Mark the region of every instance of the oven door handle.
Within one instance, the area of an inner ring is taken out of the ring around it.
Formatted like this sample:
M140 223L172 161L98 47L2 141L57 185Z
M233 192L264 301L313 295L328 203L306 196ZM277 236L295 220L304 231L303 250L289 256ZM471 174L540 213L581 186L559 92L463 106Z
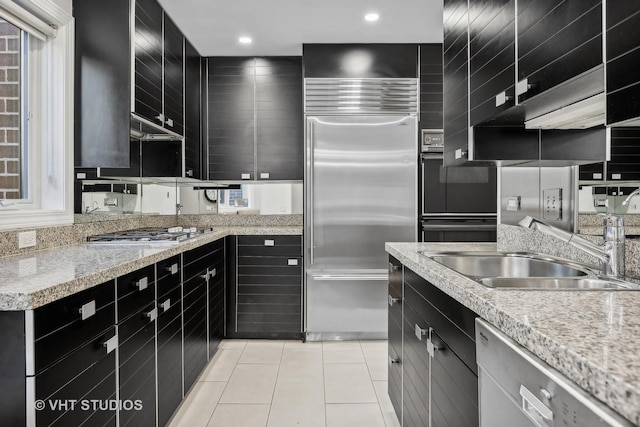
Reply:
M458 225L440 224L423 224L421 228L425 231L466 231L489 230L496 230L496 224L462 224Z

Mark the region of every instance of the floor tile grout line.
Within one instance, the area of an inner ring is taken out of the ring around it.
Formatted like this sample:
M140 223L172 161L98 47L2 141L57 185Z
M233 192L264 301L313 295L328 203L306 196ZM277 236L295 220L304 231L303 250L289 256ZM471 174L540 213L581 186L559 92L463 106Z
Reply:
M282 347L278 364L278 368L275 381L269 406L269 410L268 412L266 421L265 426L266 427L268 426L272 408L273 408L273 404L275 393L277 387L282 361L282 356L283 358L285 344L283 340L283 344Z

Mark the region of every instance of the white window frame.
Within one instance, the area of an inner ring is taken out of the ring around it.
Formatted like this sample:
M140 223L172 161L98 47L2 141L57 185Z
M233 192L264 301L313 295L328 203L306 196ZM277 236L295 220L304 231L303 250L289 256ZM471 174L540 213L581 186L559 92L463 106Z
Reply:
M74 116L73 103L74 71L74 25L72 16L51 0L20 0L19 5L46 22L57 26L57 35L43 42L32 35L29 41L28 123L27 127L28 141L28 199L19 201L12 205L0 209L0 229L10 229L71 224L73 220L73 157L74 135L73 122Z

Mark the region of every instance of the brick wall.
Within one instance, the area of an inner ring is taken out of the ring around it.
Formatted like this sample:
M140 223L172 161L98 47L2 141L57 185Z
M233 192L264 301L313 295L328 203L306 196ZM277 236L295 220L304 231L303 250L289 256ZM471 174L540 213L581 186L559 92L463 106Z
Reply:
M17 199L21 197L20 190L21 149L20 144L20 103L19 99L20 93L20 29L0 18L0 199Z

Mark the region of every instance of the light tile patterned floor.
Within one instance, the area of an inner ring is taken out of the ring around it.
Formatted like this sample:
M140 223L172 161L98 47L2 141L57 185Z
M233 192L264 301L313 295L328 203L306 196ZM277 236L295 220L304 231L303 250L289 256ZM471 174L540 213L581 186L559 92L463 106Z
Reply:
M225 340L179 409L171 423L171 427L359 427L400 427L387 393L387 341L312 342L259 340Z

